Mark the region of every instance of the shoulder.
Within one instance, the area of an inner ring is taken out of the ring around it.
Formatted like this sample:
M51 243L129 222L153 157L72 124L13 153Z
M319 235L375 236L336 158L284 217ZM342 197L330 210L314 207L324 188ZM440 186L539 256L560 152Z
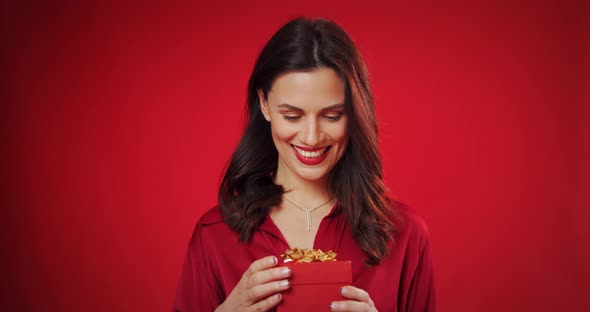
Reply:
M405 237L409 242L416 243L422 248L423 248L430 244L430 233L427 225L423 218L416 209L396 200L394 203L396 213L398 217L398 222L395 223L398 225L398 234L400 237Z
M219 209L219 206L216 205L205 212L200 218L198 222L198 225L210 225L223 222L223 219L221 213Z
M194 230L191 240L199 239L200 240L211 240L215 241L219 239L226 239L229 237L233 237L233 231L229 227L223 220L221 213L218 206L214 206L208 210L199 218Z

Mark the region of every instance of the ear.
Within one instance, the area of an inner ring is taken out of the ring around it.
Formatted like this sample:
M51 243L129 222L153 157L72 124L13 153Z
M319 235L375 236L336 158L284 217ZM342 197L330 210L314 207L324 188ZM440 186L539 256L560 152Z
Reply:
M257 89L258 97L259 97L260 107L262 113L265 119L270 122L270 111L268 103L264 96L264 94L262 90L261 89Z

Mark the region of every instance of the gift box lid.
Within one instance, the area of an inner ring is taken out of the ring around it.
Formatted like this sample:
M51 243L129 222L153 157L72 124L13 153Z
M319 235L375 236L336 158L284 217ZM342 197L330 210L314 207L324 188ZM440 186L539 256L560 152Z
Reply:
M323 284L332 283L341 283L348 284L352 282L351 261L327 261L325 262L293 263L286 263L281 265L291 268L292 272L290 280L291 285Z

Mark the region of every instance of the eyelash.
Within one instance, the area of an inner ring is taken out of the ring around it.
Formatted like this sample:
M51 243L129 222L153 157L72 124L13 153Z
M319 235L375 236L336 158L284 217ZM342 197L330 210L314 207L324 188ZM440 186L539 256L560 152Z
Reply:
M325 115L323 117L330 121L337 121L341 119L343 114L339 114L335 116ZM301 116L295 116L283 115L284 119L288 120L289 121L294 121L298 120Z

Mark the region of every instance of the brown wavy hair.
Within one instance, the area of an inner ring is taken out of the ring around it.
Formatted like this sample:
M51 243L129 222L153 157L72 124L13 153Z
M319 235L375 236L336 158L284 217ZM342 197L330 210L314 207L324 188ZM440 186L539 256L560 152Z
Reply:
M284 72L305 71L326 67L334 70L345 80L345 113L349 117L348 126L349 142L343 156L328 175L328 191L338 199L341 208L356 242L366 255L368 264L375 265L388 253L388 243L393 237L399 217L395 201L388 196L388 191L382 180L382 164L378 146L378 134L373 99L366 66L352 40L336 23L323 19L298 18L291 21L277 31L262 50L256 62L248 84L246 126L244 133L228 164L219 189L218 202L224 220L239 236L241 241L247 242L273 206L280 205L284 191L283 187L274 183L273 177L276 173L278 162L278 153L272 140L270 124L262 116L257 90L261 89L266 97L276 77Z

